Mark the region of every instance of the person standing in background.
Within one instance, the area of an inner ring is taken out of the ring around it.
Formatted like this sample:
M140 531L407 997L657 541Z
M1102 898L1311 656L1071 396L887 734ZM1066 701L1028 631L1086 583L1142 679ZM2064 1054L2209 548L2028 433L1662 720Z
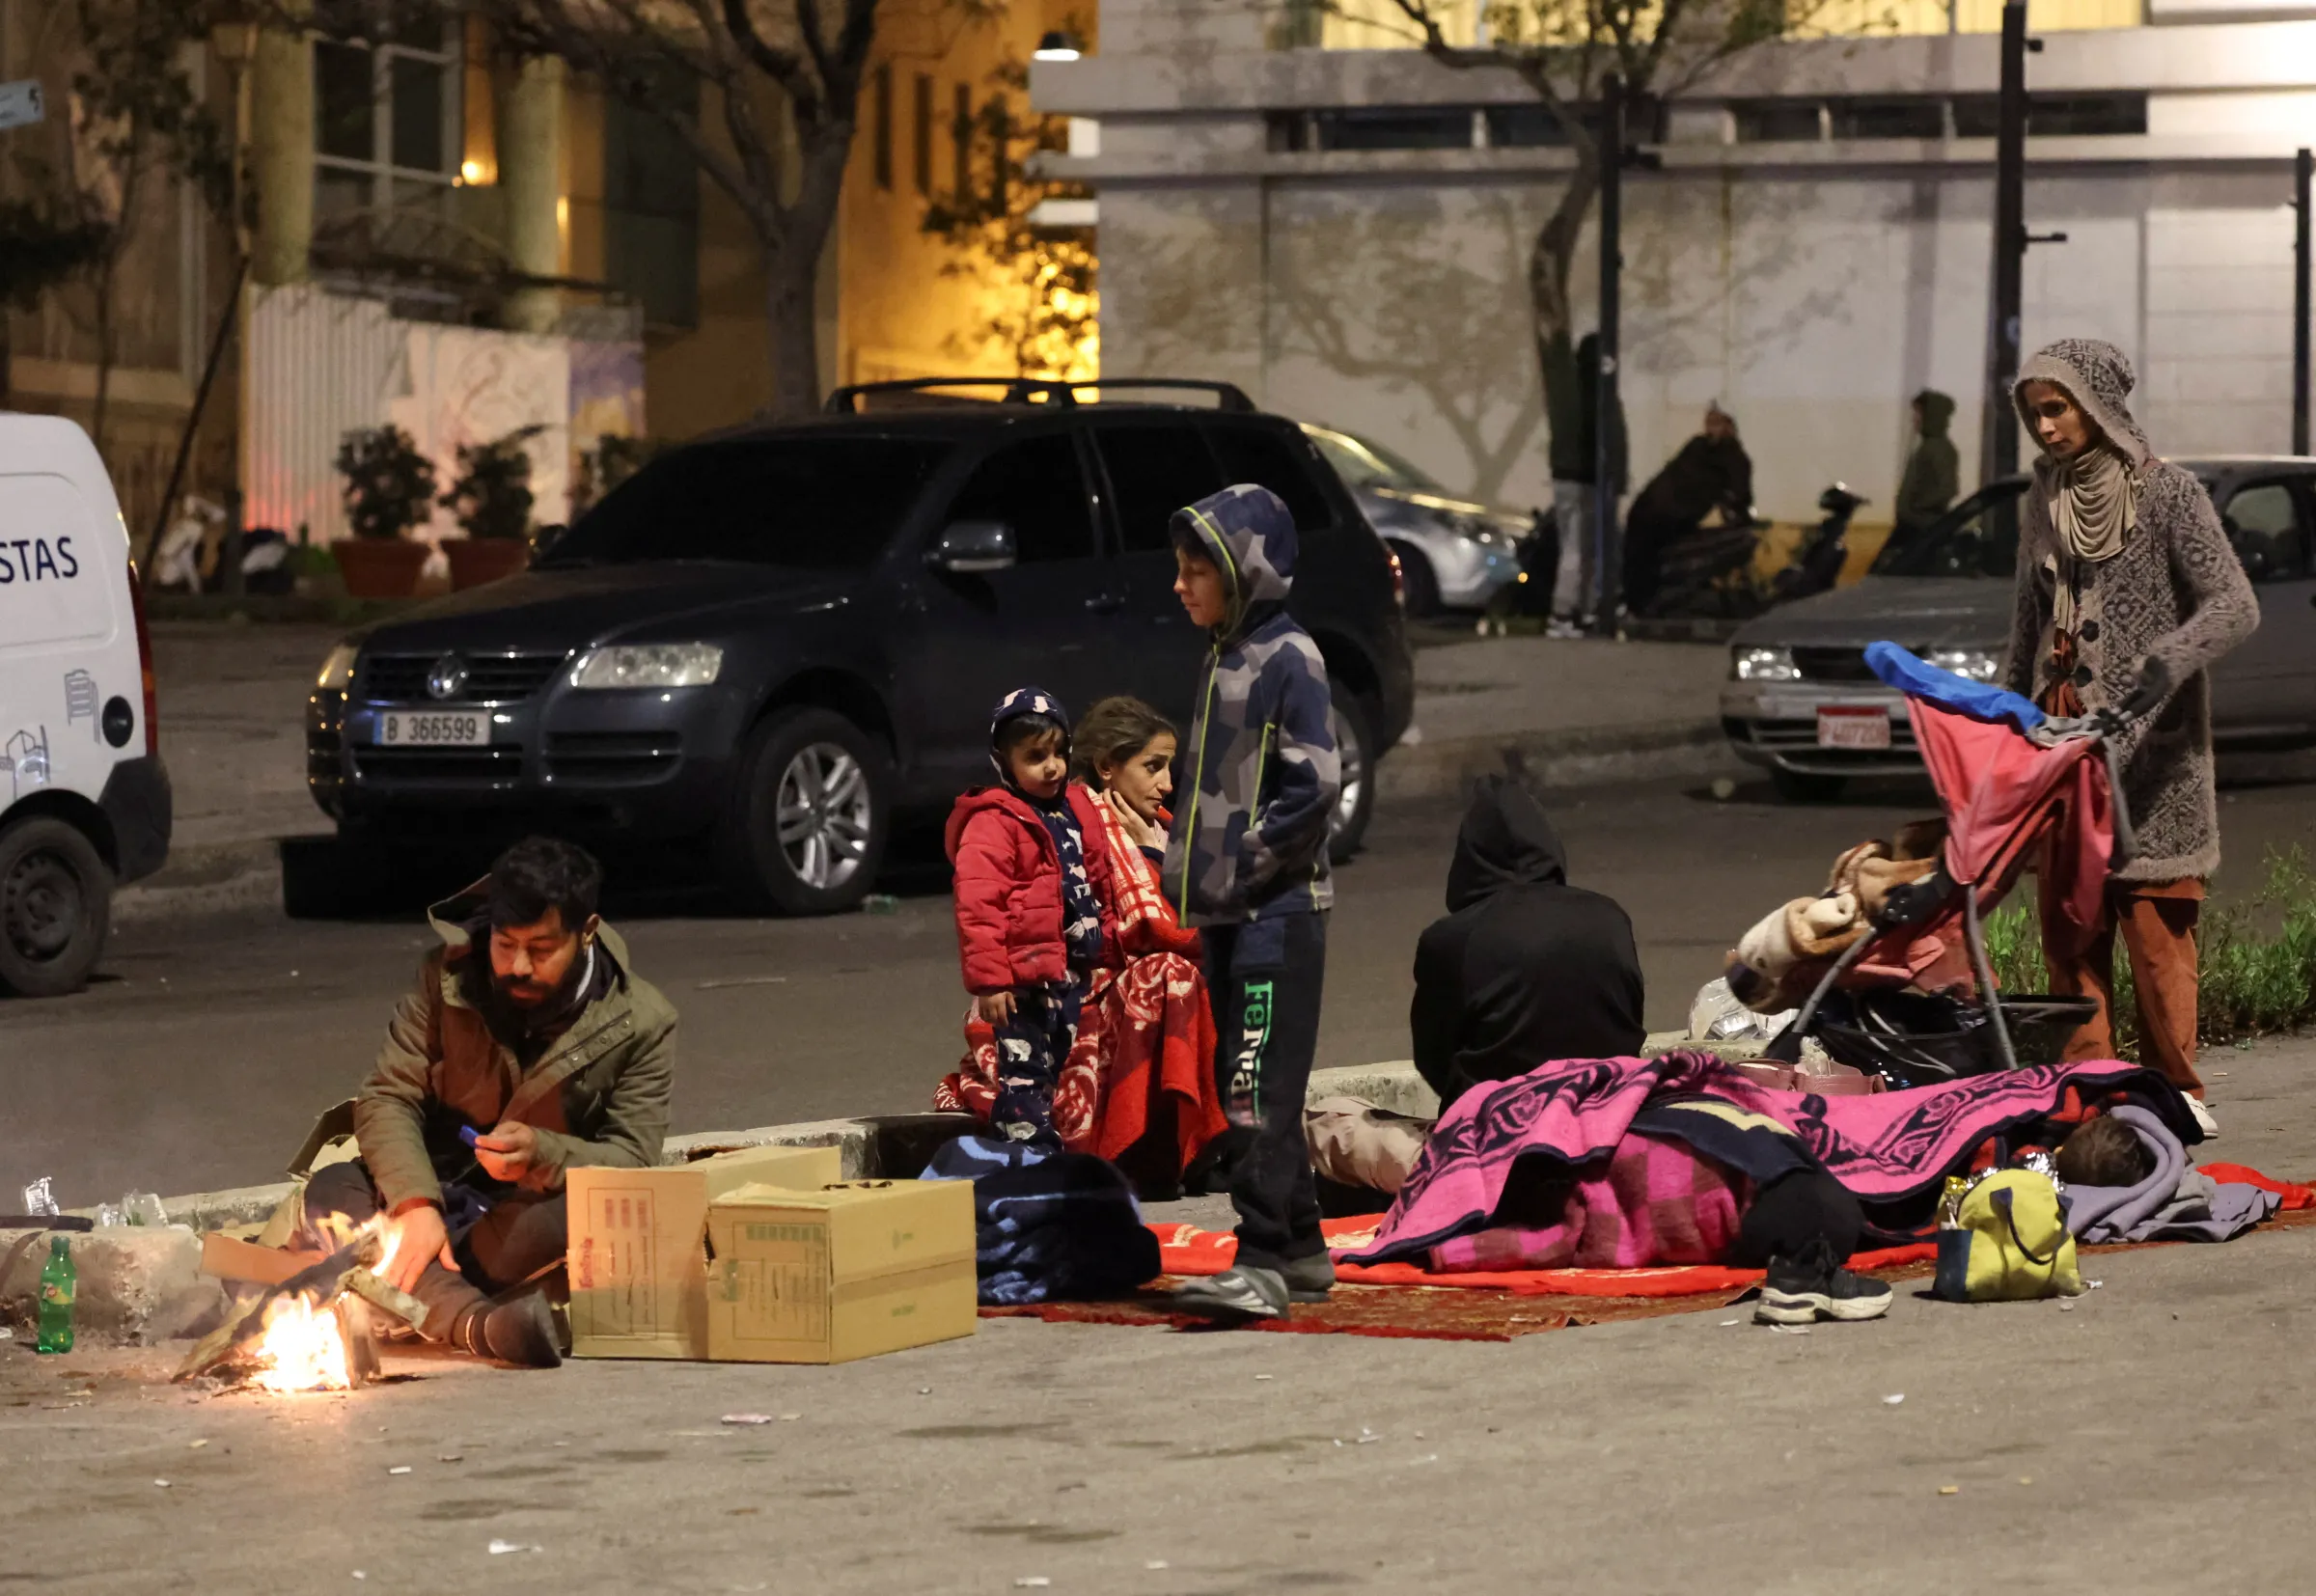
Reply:
M1550 395L1550 462L1554 485L1553 513L1559 542L1547 637L1577 638L1599 607L1596 494L1604 490L1613 498L1621 494L1627 472L1625 430L1620 404L1610 420L1611 481L1604 486L1598 480L1600 344L1596 334L1587 334L1570 350L1564 335L1556 335L1551 345L1556 379Z
M1948 433L1956 403L1950 396L1925 388L1912 402L1915 435L1901 477L1894 504L1893 537L1902 538L1924 528L1944 514L1953 503L1959 488L1959 454Z

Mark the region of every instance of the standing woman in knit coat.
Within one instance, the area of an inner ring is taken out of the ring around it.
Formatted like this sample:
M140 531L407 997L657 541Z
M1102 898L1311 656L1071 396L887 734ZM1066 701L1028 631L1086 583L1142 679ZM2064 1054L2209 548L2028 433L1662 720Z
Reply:
M2125 355L2106 342L2065 339L2043 349L2025 366L2015 392L2019 412L2042 446L2023 512L2006 684L2055 715L2073 716L2119 705L2137 717L2113 739L2138 851L2113 871L2100 920L2086 934L2047 912L2042 929L2054 994L2093 997L2099 1011L2068 1043L2068 1059L2111 1058L2112 948L2119 929L2136 983L2142 1060L2188 1093L2207 1130L2214 1130L2194 1065L2197 1034L2197 921L2206 882L2220 862L2207 669L2257 627L2257 604L2206 490L2191 473L2157 457L2125 405L2135 378Z

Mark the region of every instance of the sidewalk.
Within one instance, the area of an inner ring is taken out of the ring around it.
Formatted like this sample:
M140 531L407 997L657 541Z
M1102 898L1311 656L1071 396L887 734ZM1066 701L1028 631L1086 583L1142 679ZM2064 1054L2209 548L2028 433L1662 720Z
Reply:
M1530 637L1450 643L1417 649L1418 699L1414 728L1379 769L1379 794L1385 801L1448 795L1472 776L1503 768L1504 751L1516 749L1536 780L1550 787L1707 774L1731 766L1716 719L1715 693L1726 661L1721 647L1668 643L1546 640ZM305 785L303 716L314 675L340 633L327 626L167 621L154 624L161 745L175 789L176 828L170 863L158 875L121 894L117 913L127 920L280 902L279 840L332 831Z

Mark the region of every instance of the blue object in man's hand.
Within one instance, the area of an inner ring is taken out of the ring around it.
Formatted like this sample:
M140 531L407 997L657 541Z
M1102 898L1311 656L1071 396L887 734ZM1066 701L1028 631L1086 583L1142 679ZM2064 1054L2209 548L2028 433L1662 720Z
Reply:
M458 1134L462 1142L471 1148L477 1147L482 1133L472 1126L460 1127Z

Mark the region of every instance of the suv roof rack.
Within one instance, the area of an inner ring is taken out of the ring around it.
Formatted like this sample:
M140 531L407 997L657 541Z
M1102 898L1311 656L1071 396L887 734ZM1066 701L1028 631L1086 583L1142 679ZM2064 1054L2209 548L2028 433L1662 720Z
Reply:
M910 407L910 399L923 406L976 403L1076 405L1081 390L1128 389L1199 392L1213 395L1218 410L1253 413L1257 408L1242 389L1231 383L1179 378L1111 378L1074 381L1015 377L962 376L915 378L848 385L834 390L825 408L836 415L860 413L860 399L880 396L901 401L893 408ZM963 388L992 388L1004 390L993 401L967 395L946 395L939 391Z

